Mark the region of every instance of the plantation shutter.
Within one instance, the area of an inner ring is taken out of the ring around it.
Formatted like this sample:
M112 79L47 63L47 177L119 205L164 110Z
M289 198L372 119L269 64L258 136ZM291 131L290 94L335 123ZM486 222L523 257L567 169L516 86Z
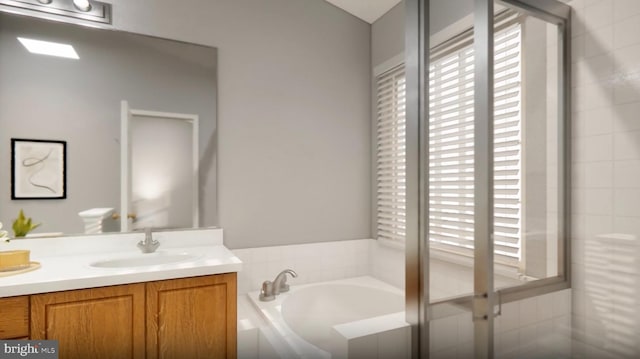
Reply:
M430 220L429 235L432 249L454 255L473 257L474 201L474 74L472 33L468 32L436 49L432 53L430 66L429 173L429 210ZM510 13L497 18L494 45L494 89L494 179L495 183L494 246L495 261L510 270L517 272L521 256L520 229L521 225L521 27L514 15Z
M405 75L403 66L399 66L376 77L377 97L376 162L376 173L377 189L376 193L377 207L377 238L404 243L406 228L406 208L405 204L406 186L405 153L406 149L405 138Z

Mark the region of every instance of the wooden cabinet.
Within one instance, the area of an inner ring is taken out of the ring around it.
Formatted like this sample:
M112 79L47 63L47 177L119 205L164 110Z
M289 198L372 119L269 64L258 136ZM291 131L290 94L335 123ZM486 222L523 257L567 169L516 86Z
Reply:
M59 358L236 358L236 327L237 315L236 308L237 294L235 273L141 283L34 295L30 296L30 339L55 339L59 341ZM28 325L26 331L17 329L5 330L13 338L28 336ZM27 314L29 310L29 298L25 296L26 302ZM4 316L0 317L0 334ZM29 315L23 316L26 324Z
M59 357L64 358L145 358L145 284L132 284L98 288L41 294L31 296L31 339L54 339L59 341Z
M222 275L152 282L147 284L147 358L236 358L236 332L237 314L236 273Z
M20 296L18 297L14 297L0 298L0 339L14 339L23 338L29 336L29 296Z

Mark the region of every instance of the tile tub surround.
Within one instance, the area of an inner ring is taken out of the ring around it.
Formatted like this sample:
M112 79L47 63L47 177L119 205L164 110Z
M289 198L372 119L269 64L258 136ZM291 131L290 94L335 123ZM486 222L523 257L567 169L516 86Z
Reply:
M403 290L405 287L405 248L396 244L373 240L371 240L369 250L369 261L370 275Z
M572 232L573 314L572 318L575 340L620 357L640 357L640 242L640 0L573 0L567 3L573 8L572 31L573 102L572 107ZM585 350L584 357L598 357L593 350Z
M229 250L223 244L223 234L222 229L193 230L154 232L152 237L161 244L158 250L161 254L187 253L195 255L195 259L182 262L145 266L121 268L94 268L89 263L104 260L144 256L135 245L144 238L144 233L131 233L108 235L61 237L57 238L13 240L9 243L2 243L3 249L31 249L31 260L41 262L41 268L31 272L0 278L0 296L3 297L131 283L235 272L242 270L242 262Z
M298 277L289 281L295 284L303 284L368 275L401 289L405 286L405 258L404 247L382 244L378 241L373 239L352 240L269 247L261 247L242 249L234 249L233 253L243 262L243 271L238 274L238 293L242 294L259 289L265 280L273 281L276 275L284 269L289 268L297 271Z
M294 245L250 248L246 249L234 249L233 253L243 262L243 271L238 273L238 291L239 295L254 291L259 290L263 282L267 280L273 281L282 270L289 268L297 272L298 278L288 279L289 283L296 285L368 275L370 271L369 251L371 244L375 240L367 239L353 240Z

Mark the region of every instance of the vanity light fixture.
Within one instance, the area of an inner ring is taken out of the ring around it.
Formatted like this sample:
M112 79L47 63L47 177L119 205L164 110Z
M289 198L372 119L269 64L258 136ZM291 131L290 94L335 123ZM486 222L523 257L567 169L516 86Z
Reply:
M59 21L94 27L110 28L111 22L112 5L96 0L0 0L0 11L15 13L30 16L42 18L49 20Z
M73 0L74 6L79 10L85 12L91 10L91 5L88 0Z
M79 57L72 45L60 43L32 39L20 37L17 37L18 41L30 52L36 54L40 54L60 57L74 59L79 59Z

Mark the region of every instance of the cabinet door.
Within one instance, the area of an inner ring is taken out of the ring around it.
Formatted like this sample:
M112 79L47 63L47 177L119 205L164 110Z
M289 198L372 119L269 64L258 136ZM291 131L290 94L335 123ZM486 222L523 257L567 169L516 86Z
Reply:
M59 341L59 358L144 358L145 352L145 284L140 284L125 285L32 295L31 300L31 339L53 339Z
M153 282L147 283L147 358L236 358L236 322L237 318L236 307L237 297L235 273Z
M29 327L28 323L29 319L29 300L28 296L16 297L0 298L0 339L8 339L25 337L29 335Z

